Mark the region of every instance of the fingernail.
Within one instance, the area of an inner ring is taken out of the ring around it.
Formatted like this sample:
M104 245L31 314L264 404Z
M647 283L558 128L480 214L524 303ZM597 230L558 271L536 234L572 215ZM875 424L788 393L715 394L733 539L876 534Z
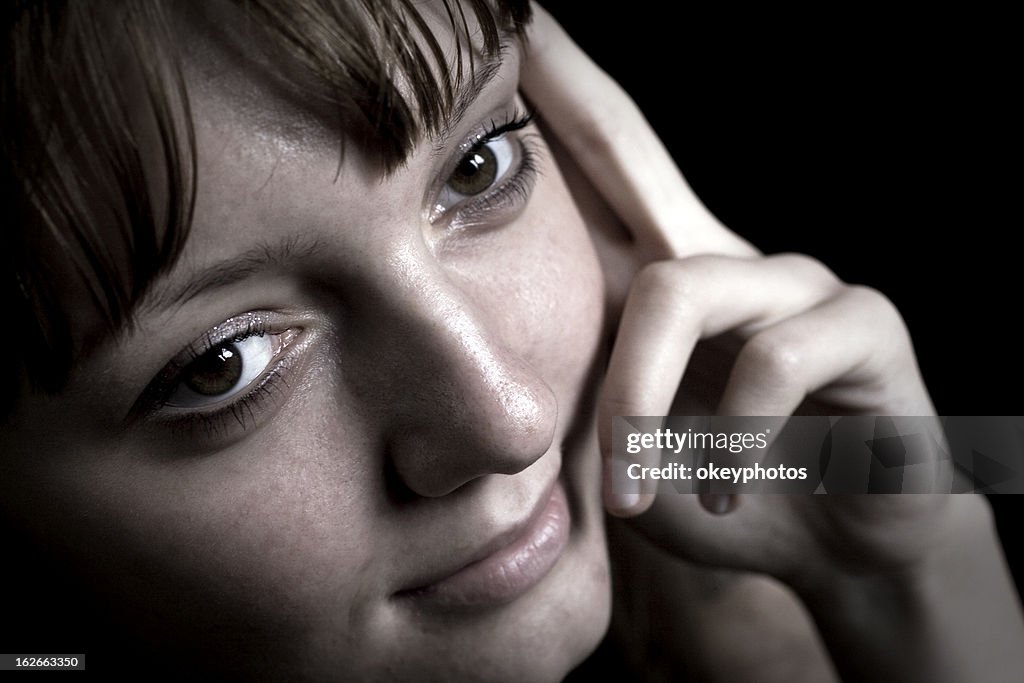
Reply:
M699 498L702 505L706 510L714 514L723 515L731 511L734 507L734 496L730 494L700 494Z
M613 458L606 461L604 470L605 488L606 495L605 499L608 510L613 514L627 512L639 504L640 498L637 482L630 479L624 475L628 466L628 462Z
M615 510L626 511L633 508L639 503L640 497L638 493L632 492L630 493L619 493L611 495Z

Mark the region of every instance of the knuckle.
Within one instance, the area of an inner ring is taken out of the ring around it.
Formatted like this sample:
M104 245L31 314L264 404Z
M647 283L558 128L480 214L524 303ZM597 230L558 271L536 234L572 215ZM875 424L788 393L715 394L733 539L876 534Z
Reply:
M687 301L695 302L700 301L700 292L713 278L724 261L733 257L705 254L692 256L682 259L669 259L648 263L635 277L633 285L640 293L669 298L684 305Z
M630 397L618 395L608 395L603 398L600 405L600 413L602 417L609 418L619 416L629 416L636 415L638 409L637 402Z
M846 289L847 296L852 297L863 308L865 320L874 320L876 324L884 324L890 328L905 331L905 324L901 314L893 301L882 292L872 287L864 285L849 285Z
M789 252L772 257L784 263L786 267L796 274L802 279L824 289L834 289L842 286L842 282L835 273L819 260L806 254Z
M721 268L723 263L738 262L749 262L750 258L719 254L706 253L691 255L684 259L688 270L702 274L713 274L717 269Z
M847 289L851 295L859 298L874 310L879 311L887 310L896 311L895 304L886 295L876 288L867 285L857 284L848 285Z
M805 353L802 342L772 329L754 335L744 346L737 361L745 364L760 375L774 378L775 382L788 383L798 378L805 363Z
M682 270L678 261L670 260L652 262L647 265L639 272L634 280L633 288L639 295L655 297L670 296L674 299L683 300L691 297L693 288L692 279L682 276Z

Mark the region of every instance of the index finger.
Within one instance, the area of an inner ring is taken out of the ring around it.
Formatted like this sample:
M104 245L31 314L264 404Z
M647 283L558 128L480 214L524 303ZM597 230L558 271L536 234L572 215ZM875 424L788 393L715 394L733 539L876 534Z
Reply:
M534 19L529 32L528 54L520 75L523 91L586 175L632 233L647 261L693 255L698 244L701 251L742 256L757 255L756 249L720 224L698 199L652 128L631 98L575 44L551 15L534 3Z

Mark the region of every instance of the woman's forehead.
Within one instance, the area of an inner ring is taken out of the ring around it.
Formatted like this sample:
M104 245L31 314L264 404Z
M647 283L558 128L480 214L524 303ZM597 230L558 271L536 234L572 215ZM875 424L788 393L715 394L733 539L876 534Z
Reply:
M412 5L383 3L371 14L354 3L331 3L312 12L303 2L269 11L262 4L202 3L181 14L178 21L186 48L183 52L191 92L210 101L218 101L240 118L271 132L317 145L339 142L341 137L382 162L386 171L394 170L416 144L449 128L466 107L472 90L492 76L506 50L517 46L516 25L505 10L474 3L474 13L439 1Z
M381 148L403 143L403 159L418 144L448 134L484 89L510 59L518 63L520 41L503 26L499 27L500 45L490 50L482 43L479 16L467 13L465 26L458 25L439 1L415 6L422 23L391 38L403 43L402 49L418 49L421 63L395 63L388 51L347 51L326 47L316 60L338 59L338 69L327 74L310 63L307 45L300 50L287 41L259 39L266 27L257 27L244 10L229 3L202 3L202 11L182 15L187 47L183 54L190 98L196 101L193 115L209 114L224 125L249 128L276 145L279 154L300 153L329 146L339 150L351 145L371 160L388 154ZM379 109L373 122L355 104L375 101ZM361 67L383 75L378 81L356 72ZM371 27L363 39L378 42L384 39ZM407 132L415 133L407 140L393 141L382 139ZM436 103L423 95L428 91L438 98Z
M318 144L331 134L323 129L307 137L302 113L284 105L263 101L258 112L238 113L217 96L197 102L198 190L192 230L178 263L154 284L139 306L140 313L155 313L197 296L208 282L214 285L257 270L296 262L296 255L323 255L325 245L354 252L369 237L383 248L390 225L420 214L438 173L459 150L469 130L507 117L509 108L515 106L520 59L518 49L510 49L478 78L460 90L452 123L437 135L421 142L397 172L387 176L360 149L348 146L340 153L335 137L330 144ZM329 234L319 235L315 226L331 225Z

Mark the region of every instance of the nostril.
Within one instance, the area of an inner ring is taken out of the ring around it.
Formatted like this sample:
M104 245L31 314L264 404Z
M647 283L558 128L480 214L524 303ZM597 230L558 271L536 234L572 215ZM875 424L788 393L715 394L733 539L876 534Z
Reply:
M384 491L393 504L400 505L409 503L420 497L420 496L407 485L396 467L394 459L390 456L385 458L383 473Z
M466 390L454 404L441 399L433 404L433 408L416 413L401 421L389 439L385 479L390 497L399 502L417 497L436 497L449 494L475 479L493 474L513 475L525 470L549 451L554 440L558 422L558 411L555 395L547 385L535 377L530 381L508 380L485 394Z

